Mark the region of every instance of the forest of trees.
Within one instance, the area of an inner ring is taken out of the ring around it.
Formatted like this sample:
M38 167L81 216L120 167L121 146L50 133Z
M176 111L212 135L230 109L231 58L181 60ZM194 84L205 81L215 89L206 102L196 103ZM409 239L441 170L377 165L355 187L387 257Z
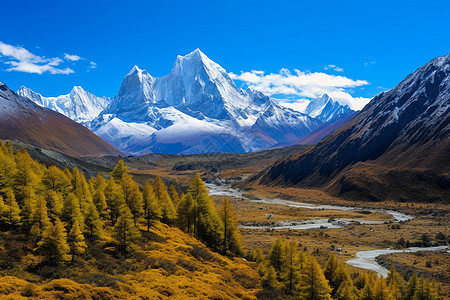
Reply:
M58 266L70 263L83 255L90 246L101 244L115 245L116 253L126 257L138 246L141 236L157 222L162 222L170 226L176 227L193 236L215 251L228 256L243 256L244 251L235 211L229 200L224 198L218 210L209 195L206 187L199 175L195 176L186 192L180 196L174 186L167 188L163 180L159 177L140 186L128 172L128 168L121 159L112 172L87 179L78 168L62 170L54 166L47 167L32 159L26 151L14 152L9 142L0 142L0 232L20 232L33 247L35 253L44 257L43 264ZM323 270L313 256L299 251L297 244L277 239L266 256L261 249L253 249L247 257L257 263L263 288L260 296L264 298L277 298L285 295L301 299L438 299L438 286L429 280L414 275L407 279L392 269L386 279L362 273L353 280L344 264L332 254Z
M414 273L409 279L406 274L399 274L392 266L386 279L371 273L356 273L353 279L345 265L336 255L332 254L322 269L314 257L304 252L298 251L298 245L293 242L286 242L278 237L273 244L268 254L264 255L262 249L257 248L251 251L248 258L258 263L261 276L263 289L261 293L263 298L272 298L292 296L298 299L305 299L318 300L327 299L354 300L358 299L365 300L429 300L440 299L438 295L440 287L436 282L419 276Z
M45 256L49 263L59 263L71 260L83 254L88 246L85 239L99 243L108 241L116 244L118 251L125 255L132 250L141 235L141 227L145 227L148 231L154 222L160 221L172 226L177 226L187 233L191 234L211 248L225 255L239 255L243 253L242 243L234 210L228 199L224 200L218 212L199 174L194 178L187 192L180 197L173 185L168 190L162 179L158 177L152 182L146 182L142 189L128 172L128 168L121 159L112 172L106 176L98 175L87 180L82 172L76 167L72 170L62 170L54 166L47 167L33 160L25 150L14 153L9 142L3 144L0 140L0 230L20 230L32 241L36 244L36 251Z

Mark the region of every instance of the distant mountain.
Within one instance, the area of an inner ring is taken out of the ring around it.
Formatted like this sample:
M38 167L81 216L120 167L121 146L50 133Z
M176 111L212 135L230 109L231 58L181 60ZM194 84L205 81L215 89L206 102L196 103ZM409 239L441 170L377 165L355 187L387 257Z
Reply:
M305 113L312 117L317 119L325 123L330 122L334 122L347 117L355 114L356 112L347 105L342 105L337 101L333 100L331 97L324 93L321 97L311 100L311 101L306 108Z
M55 97L45 97L38 93L34 92L30 89L22 86L17 92L18 95L28 98L40 106L48 108L58 112L83 125L88 125L94 118L98 116L109 103L112 99L105 97L98 97L86 91L81 86L74 86L69 94Z
M0 82L0 139L15 139L38 147L63 153L72 156L88 156L119 155L120 152L94 134L85 127L58 113L52 110L39 106L27 98L18 95L12 91L4 84Z
M327 137L306 153L294 155L276 163L259 179L262 184L309 187L322 187L337 195L360 199L381 200L389 199L402 201L410 199L426 201L449 201L450 172L450 54L433 60L410 75L392 90L379 94L360 112L341 128Z
M153 77L146 71L136 66L125 77L118 94L99 116L92 121L90 127L96 134L125 152L135 154L155 153L186 154L220 152L249 152L268 148L275 144L288 140L298 139L322 125L322 122L306 115L280 106L268 97L257 91L239 89L224 69L197 49L186 56L178 56L172 70L168 75L158 78Z

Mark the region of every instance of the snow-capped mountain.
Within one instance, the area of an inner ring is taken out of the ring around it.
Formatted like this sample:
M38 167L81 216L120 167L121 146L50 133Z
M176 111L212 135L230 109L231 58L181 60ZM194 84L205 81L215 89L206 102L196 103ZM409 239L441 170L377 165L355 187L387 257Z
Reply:
M333 100L328 94L324 94L320 97L312 100L311 101L306 108L305 113L312 117L320 120L325 123L330 122L334 122L347 117L356 113L355 111L351 109L348 105L342 105L337 101Z
M83 126L61 114L52 110L39 106L26 97L19 96L11 90L4 84L0 82L0 139L15 139L37 147L60 152L72 156L89 156L120 155L121 153Z
M276 163L262 178L262 182L311 187L325 186L338 195L356 195L359 201L362 195L373 201L388 199L396 200L413 198L417 201L448 201L449 176L450 164L449 156L450 150L450 54L442 57L437 57L408 76L393 89L379 94L347 123L341 128L328 136L309 151L301 155L289 157Z
M197 49L186 56L178 56L169 75L157 78L153 77L146 71L136 66L126 75L118 94L99 116L92 121L90 128L101 137L127 153L140 154L152 152L172 153L243 152L261 150L291 138L297 139L320 126L322 122L306 115L280 106L268 97L257 91L239 89L223 68Z
M58 112L83 125L88 125L94 118L98 116L101 111L108 105L111 99L106 97L98 97L86 91L81 86L74 86L70 93L66 95L62 95L55 97L45 97L38 93L37 93L26 87L22 86L17 92L18 95L28 98L40 106L48 108Z

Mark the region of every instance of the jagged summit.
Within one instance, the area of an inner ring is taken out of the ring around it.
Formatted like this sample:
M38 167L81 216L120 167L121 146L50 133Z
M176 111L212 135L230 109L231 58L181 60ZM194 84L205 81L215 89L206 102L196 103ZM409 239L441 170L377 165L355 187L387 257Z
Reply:
M74 86L69 94L57 96L58 97L45 97L38 93L37 93L26 87L22 86L17 92L18 95L28 98L40 106L49 108L62 114L81 124L86 125L90 122L107 106L111 99L104 97L98 97L86 91L80 86Z
M345 118L356 113L347 105L342 105L337 101L333 100L328 94L324 93L321 97L311 100L304 112L312 117L316 118L325 123L330 122L334 122L341 119Z
M259 118L269 118L263 113L273 104L270 98L259 92L250 90L244 91L237 87L224 68L211 60L201 50L197 49L184 56L178 56L170 73L165 76L156 78L135 66L124 79L118 94L111 103L91 124L91 128L99 135L127 152L136 154L152 152L177 153L193 153L226 151L239 152L255 151L269 147L280 139L270 127L276 125L272 122L260 122L264 128L264 133L255 133L253 126ZM315 128L319 122L298 112L280 115L277 121L288 124L286 129L294 135ZM298 117L299 122L292 122L292 118ZM283 106L276 109L288 112Z

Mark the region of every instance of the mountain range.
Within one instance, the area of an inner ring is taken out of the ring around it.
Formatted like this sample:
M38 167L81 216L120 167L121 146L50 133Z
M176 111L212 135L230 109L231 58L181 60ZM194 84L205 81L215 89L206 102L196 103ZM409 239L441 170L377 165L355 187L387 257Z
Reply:
M104 140L128 154L140 155L150 153L186 154L222 152L231 152L235 153L250 152L293 143L318 129L328 133L323 127L334 128L343 119L356 113L347 106L341 105L326 95L311 101L306 113L295 111L280 105L275 101L261 92L249 89L243 90L238 87L223 68L198 49L185 56L178 56L170 73L164 77L155 78L146 71L134 66L124 79L117 95L112 99L97 97L85 91L80 87L75 87L69 94L56 97L44 97L23 86L18 92L19 95L27 97L39 105L55 110L84 125Z
M40 106L31 101L27 98L16 94L4 84L0 82L0 139L15 139L34 146L59 152L72 156L91 156L120 155L120 152L97 136L85 127L57 112Z
M270 185L324 188L336 195L340 196L377 201L386 200L402 201L408 199L414 199L420 201L442 201L450 202L449 194L450 184L450 54L445 56L436 58L408 76L396 87L373 98L369 104L346 124L310 149L290 156L276 163L259 177L259 183Z

